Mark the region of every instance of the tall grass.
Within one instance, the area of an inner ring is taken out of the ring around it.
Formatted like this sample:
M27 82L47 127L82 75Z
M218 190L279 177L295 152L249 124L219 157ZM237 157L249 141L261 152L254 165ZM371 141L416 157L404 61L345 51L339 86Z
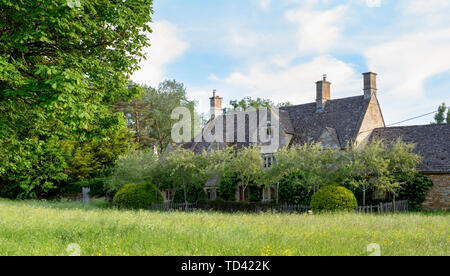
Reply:
M450 216L446 213L430 215L414 214L372 215L342 214L303 215L289 214L228 214L199 212L195 213L164 213L144 211L121 211L95 206L77 203L31 202L10 201L0 200L0 255L68 255L66 248L70 243L80 244L81 255L263 255L367 255L367 245L373 243L380 244L382 255L450 255Z

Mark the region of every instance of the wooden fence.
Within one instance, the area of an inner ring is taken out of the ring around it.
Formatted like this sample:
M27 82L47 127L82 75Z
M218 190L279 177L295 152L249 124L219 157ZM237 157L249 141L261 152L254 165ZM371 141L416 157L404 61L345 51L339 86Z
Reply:
M166 202L168 203L158 204L152 204L152 210L159 211L194 211L197 207L197 203L182 203Z
M246 208L240 208L236 206L217 208L210 208L213 206L201 206L197 203L179 203L167 202L169 203L157 204L152 204L152 210L165 212L172 211L184 211L188 212L196 210L203 210L207 211L211 210L220 211L228 211L235 212L239 211L246 212L254 212L258 213L261 212L284 213L305 213L310 210L309 206L280 204L268 204L242 205ZM354 208L355 213L379 214L395 212L408 212L408 200L404 200L400 201L385 203L380 203L379 205L363 206L359 206Z
M407 212L408 210L408 203L407 199L402 201L398 201L386 203L380 203L379 205L363 206L356 207L355 210L356 213L376 213L381 214L385 213L398 212Z

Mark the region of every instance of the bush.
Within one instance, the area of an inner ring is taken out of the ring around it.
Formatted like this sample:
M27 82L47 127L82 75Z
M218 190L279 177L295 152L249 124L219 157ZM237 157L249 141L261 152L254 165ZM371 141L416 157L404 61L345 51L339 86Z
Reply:
M343 187L339 186L330 185L322 188L316 193L312 197L310 206L313 211L349 211L358 205L355 197L353 193L349 190Z
M432 180L428 177L424 175L420 174L416 174L412 177L408 177L407 175L397 175L396 178L398 181L406 183L400 188L398 200L408 200L409 208L413 211L421 211L421 204L424 202L429 191L432 188L433 184Z
M147 183L142 183L140 184L130 184L126 185L118 191L114 197L113 202L114 206L120 209L150 209L152 203L163 203L163 197L161 193L153 184Z
M235 175L236 174L226 174L221 176L219 186L219 197L224 200L229 201L235 201L235 197L237 185L238 181Z
M279 184L279 200L285 203L295 205L310 205L312 195L313 195L312 189L308 188L304 180L302 175L297 173L293 173L289 175L282 178Z

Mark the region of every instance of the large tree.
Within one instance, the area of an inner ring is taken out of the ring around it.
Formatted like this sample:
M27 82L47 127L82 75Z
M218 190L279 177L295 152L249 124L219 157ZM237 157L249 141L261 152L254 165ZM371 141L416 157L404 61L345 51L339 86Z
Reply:
M194 112L195 102L188 100L185 88L183 84L174 80L166 80L160 84L157 88L146 86L142 87L144 91L140 97L129 101L119 101L115 104L116 110L123 112L129 128L135 133L135 140L138 145L145 148L156 146L162 152L171 140L171 130L173 125L176 121L171 118L171 111L177 107L187 107L193 116ZM131 84L130 90L136 89L136 85Z
M127 88L129 76L138 68L139 60L143 58L142 48L149 46L147 33L151 32L150 26L153 0L105 1L89 0L78 1L72 0L0 0L0 145L0 156L6 157L1 161L0 186L13 185L23 191L16 194L25 197L37 196L46 190L53 188L55 183L65 178L64 171L67 165L64 161L53 162L48 158L42 157L41 153L51 150L55 156L62 156L66 153L60 140L82 140L105 137L109 131L120 129L124 123L120 116L110 111L110 106L117 98L134 97ZM35 177L27 176L21 173L32 168L35 173ZM18 156L30 156L26 158L18 158ZM42 167L43 161L49 165Z

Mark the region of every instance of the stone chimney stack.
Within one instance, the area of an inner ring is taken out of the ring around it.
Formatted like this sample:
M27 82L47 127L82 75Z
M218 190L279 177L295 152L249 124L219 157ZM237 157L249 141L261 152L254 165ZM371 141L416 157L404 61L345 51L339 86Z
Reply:
M374 95L376 96L377 91L376 84L376 78L377 74L372 72L366 72L368 73L363 73L364 79L364 97L365 99L369 99Z
M218 116L222 115L222 98L217 96L216 94L216 90L213 90L213 97L210 98L210 108L211 118L214 118Z
M321 81L316 82L316 89L317 93L316 104L316 111L319 112L323 112L325 105L328 100L330 100L330 87L331 83L326 80L327 75L323 75L323 80Z

